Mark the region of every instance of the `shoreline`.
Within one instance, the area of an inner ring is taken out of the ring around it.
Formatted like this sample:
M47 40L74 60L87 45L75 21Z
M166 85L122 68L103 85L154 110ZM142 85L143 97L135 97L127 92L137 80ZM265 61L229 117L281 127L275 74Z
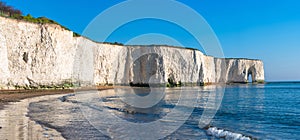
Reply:
M22 89L18 90L0 90L0 110L6 109L4 108L6 107L4 106L9 105L9 103L20 102L20 101L25 99L43 96L50 95L58 95L74 93L77 90L89 90L92 88L83 88L81 89L43 89L35 90L37 89L29 90ZM112 86L98 86L94 88L91 89L96 90L103 90L115 88Z
M75 91L71 89L59 90L48 90L44 89L46 90L0 90L0 110L6 109L5 108L5 106L11 104L9 103L14 103L19 102L25 99L37 97L49 95L59 95L72 93Z
M0 110L0 136L1 138L10 139L42 139L40 140L53 139L62 140L64 139L60 133L54 129L49 128L39 124L36 122L32 120L27 116L28 112L28 108L30 103L48 99L57 98L64 95L64 94L56 94L52 95L48 95L29 98L24 99L19 101L20 102L12 102L6 105L4 109ZM67 92L65 95L68 95Z
M56 139L61 140L59 139L64 139L60 132L56 130L40 124L35 121L31 120L28 116L28 110L29 104L33 102L37 102L43 100L49 100L54 98L58 98L64 96L74 93L79 90L95 90L95 89L100 91L115 88L106 86L100 87L101 86L94 88L71 89L57 90L0 90L0 138L13 139Z
M9 103L20 102L20 101L28 98L32 98L42 96L51 95L55 95L68 94L73 93L77 91L98 90L103 90L112 89L118 87L127 87L125 86L98 86L94 87L84 87L77 89L71 89L73 88L67 89L14 89L12 90L0 89L0 111L4 109L5 105L8 105ZM225 86L238 85L257 84L266 84L270 82L266 82L264 83L240 83L214 84L210 83L205 85L206 86L216 85L217 86ZM140 88L139 86L131 86L133 87ZM178 86L181 87L186 87L184 86ZM172 88L174 87L170 87L168 88Z

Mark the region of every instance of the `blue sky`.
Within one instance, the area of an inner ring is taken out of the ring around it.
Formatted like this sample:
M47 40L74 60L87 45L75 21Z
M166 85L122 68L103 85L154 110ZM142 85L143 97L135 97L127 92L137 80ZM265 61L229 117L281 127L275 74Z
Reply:
M178 0L201 14L210 25L215 32L222 46L225 57L262 59L265 63L266 77L266 81L293 81L300 80L300 16L300 0L206 0ZM29 13L35 17L44 16L54 20L76 32L82 33L87 25L99 14L108 8L123 1L119 0L90 0L86 1L72 0L32 0L28 1L20 0L3 0L8 4L20 9L25 14ZM156 20L145 19L134 23L124 25L111 36L107 41L126 43L136 35L144 33L157 33L166 34L173 37L187 47L197 48L202 50L201 46L187 33L183 30L166 22L160 22ZM157 42L153 39L153 43L165 44L164 40L157 40ZM136 28L141 26L145 28ZM152 42L149 41L144 44Z

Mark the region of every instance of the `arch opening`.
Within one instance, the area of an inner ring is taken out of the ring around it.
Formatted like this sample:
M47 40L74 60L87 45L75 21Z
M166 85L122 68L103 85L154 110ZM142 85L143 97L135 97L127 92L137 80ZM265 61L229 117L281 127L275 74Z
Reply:
M253 83L253 74L250 72L249 71L247 78L248 83Z
M247 82L250 83L255 83L256 81L255 77L256 71L255 67L251 67L251 69L250 67L247 73Z

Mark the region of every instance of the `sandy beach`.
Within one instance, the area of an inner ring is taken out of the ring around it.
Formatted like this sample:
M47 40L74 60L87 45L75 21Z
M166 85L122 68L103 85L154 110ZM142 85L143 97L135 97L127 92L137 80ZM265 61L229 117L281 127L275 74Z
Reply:
M37 102L41 100L45 100L62 96L62 94L60 95L48 95L31 98L27 98L22 100L18 102L9 103L9 104L4 106L4 109L0 110L0 123L1 127L0 132L0 136L1 138L10 140L17 139L29 139L34 140L41 139L53 139L57 140L64 139L60 134L60 133L54 130L38 124L30 119L31 118L27 117L28 107L31 102Z
M41 140L46 139L53 139L57 140L64 139L59 132L55 130L39 124L31 120L27 115L28 111L28 107L31 102L36 102L44 100L48 100L74 93L74 90L70 89L65 89L63 90L1 90L0 93L0 139L8 139L6 140L15 139L29 139L33 140L37 139ZM98 91L99 90L111 89L113 87L97 87ZM87 90L86 88L81 90Z
M0 90L0 109L1 111L4 107L4 105L6 105L11 102L19 102L19 101L27 98L31 98L41 96L49 95L62 94L72 93L75 91L71 89L65 89L63 90Z

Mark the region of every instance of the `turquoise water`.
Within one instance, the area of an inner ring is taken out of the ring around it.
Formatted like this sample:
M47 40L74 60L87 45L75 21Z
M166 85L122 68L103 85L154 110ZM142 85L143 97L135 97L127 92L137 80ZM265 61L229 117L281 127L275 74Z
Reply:
M231 86L227 87L222 103L221 107L214 119L212 125L222 128L227 129L252 136L256 138L263 139L300 139L300 83L270 83L263 85L235 86Z
M175 88L160 90L166 94L156 105L150 108L135 108L123 102L124 97L130 99L132 94L126 94L130 91L125 90L124 94L114 94L117 90L109 90L98 92L91 91L63 97L58 99L42 101L30 104L29 113L30 118L41 124L59 131L66 139L129 139L133 136L143 136L143 132L146 136L163 135L162 139L201 139L224 138L231 139L240 138L247 139L251 138L264 139L300 139L300 83L269 83L261 85L230 85L221 88L226 91L223 93L218 93L214 90L221 87L197 87L197 93L185 88ZM210 123L210 129L204 128L199 128L198 124L203 112L206 108L207 100L211 95L223 96L222 102L217 112ZM155 127L148 130L136 128L132 126L127 127L127 122L150 125L151 122L160 121L173 111L171 110L178 110L178 114L183 113L188 114L187 118L179 115L163 120L164 125ZM133 91L141 97L146 96L150 90L146 88L138 88ZM177 129L169 133L167 128L181 121L185 123ZM184 104L177 103L182 97L187 97ZM114 118L107 114L112 114L119 119ZM225 136L218 132L225 132ZM187 104L195 101L196 104ZM148 137L140 137L140 139L145 139ZM158 129L160 132L153 132ZM121 124L119 120L124 120ZM166 127L161 130L160 129L160 127ZM157 99L161 99L158 95Z

